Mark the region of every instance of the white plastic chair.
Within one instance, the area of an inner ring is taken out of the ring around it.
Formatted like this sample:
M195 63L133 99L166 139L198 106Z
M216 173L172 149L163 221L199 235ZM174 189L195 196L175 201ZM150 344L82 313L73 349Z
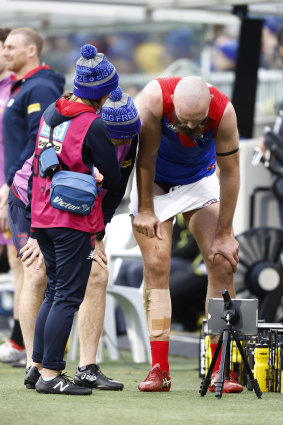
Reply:
M133 235L131 220L128 214L119 214L114 216L111 222L107 227L107 232L105 244L108 260L109 276L105 317L104 323L105 339L109 354L111 359L111 353L118 357L115 312L115 304L114 300L117 300L123 311L126 323L127 335L129 340L133 361L137 363L151 362L151 353L145 317L143 307L143 283L140 288L117 285L113 285L116 279L123 260L129 260L142 259L142 255ZM116 346L116 352L114 352Z
M14 294L14 277L12 272L11 271L8 273L1 273L0 276L0 316L6 316L8 320L9 326L12 327L13 325L13 316Z

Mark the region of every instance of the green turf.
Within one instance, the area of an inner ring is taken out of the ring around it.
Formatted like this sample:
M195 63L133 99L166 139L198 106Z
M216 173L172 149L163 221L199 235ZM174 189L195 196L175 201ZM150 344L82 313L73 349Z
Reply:
M282 423L283 405L283 394L271 393L264 393L261 400L257 399L254 393L245 389L243 393L230 395L224 393L221 400L216 399L213 393L207 393L205 397L199 397L200 380L198 376L197 359L170 358L172 385L170 393L140 393L137 388L138 383L143 380L148 372L149 366L144 364L136 365L130 362L130 357L128 353L123 352L123 359L117 362L105 361L101 366L104 373L109 376L122 381L125 385L123 392L93 391L92 396L80 396L48 395L39 394L32 390L28 390L23 386L24 369L13 368L8 365L0 364L0 425L95 425L114 425L118 424L149 425L209 424L254 425ZM72 378L76 367L76 363L68 363L66 371Z

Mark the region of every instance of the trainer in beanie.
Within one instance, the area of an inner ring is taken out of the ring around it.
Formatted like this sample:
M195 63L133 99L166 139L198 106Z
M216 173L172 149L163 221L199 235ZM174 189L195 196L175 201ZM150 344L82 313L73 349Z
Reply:
M118 85L119 76L114 66L108 60L104 54L98 53L95 46L89 44L82 46L80 59L76 62L76 72L74 82L73 94L79 97L89 99L98 99L108 94L115 89Z
M106 101L103 106L101 111L101 115L102 119L106 122L110 131L111 138L116 139L128 139L132 138L139 133L141 125L137 109L133 101L132 97L122 92L122 89L118 86L115 90L111 92L110 97Z

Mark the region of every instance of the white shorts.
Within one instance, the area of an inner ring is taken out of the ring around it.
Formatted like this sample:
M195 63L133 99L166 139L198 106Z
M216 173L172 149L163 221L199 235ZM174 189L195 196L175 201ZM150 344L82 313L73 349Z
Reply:
M210 176L204 178L194 183L185 185L172 187L169 192L163 195L154 195L153 197L155 214L161 222L163 222L170 218L175 216L179 213L183 213L189 211L205 207L217 202L219 202L220 196L220 190L219 181L215 173ZM130 203L129 207L130 211L130 215L136 215L138 211L138 197L136 181L136 175L134 175L133 183L130 198Z

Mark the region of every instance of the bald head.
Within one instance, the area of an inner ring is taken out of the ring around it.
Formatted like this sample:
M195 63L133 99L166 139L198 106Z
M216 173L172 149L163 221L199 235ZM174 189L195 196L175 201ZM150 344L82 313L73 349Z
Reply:
M175 125L180 133L193 137L199 135L203 130L208 116L211 99L211 95L207 83L201 78L197 76L189 76L181 79L176 86L172 99L175 108L174 121Z
M196 113L206 111L209 107L210 102L211 98L208 86L204 80L197 76L189 76L181 79L175 88L173 100L176 112L180 108L186 108L188 112Z

